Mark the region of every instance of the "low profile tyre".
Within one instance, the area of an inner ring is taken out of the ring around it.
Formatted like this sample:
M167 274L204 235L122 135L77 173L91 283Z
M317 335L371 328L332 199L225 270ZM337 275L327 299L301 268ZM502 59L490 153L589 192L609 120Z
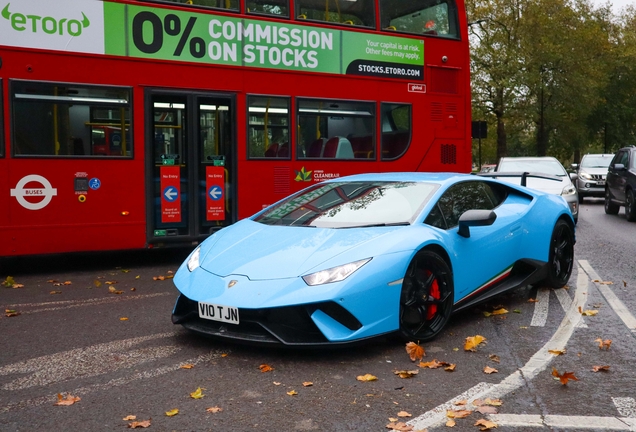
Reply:
M619 206L611 201L611 194L608 188L606 188L605 191L605 202L604 207L606 215L607 214L611 214L613 215L618 214L619 208Z
M626 192L625 211L626 217L628 221L636 221L636 207L634 191L630 189Z
M570 225L563 220L558 220L554 227L549 248L548 274L541 284L551 288L562 288L568 281L572 272L574 258L574 234Z
M446 325L452 312L454 300L454 292L453 275L445 260L435 253L430 251L421 251L414 257L407 270L402 286L399 316L401 337L409 341L427 341L438 335Z

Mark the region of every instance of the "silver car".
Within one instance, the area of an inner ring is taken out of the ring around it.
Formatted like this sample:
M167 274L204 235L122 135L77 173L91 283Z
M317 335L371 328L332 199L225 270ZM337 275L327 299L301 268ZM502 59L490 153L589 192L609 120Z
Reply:
M609 164L614 156L613 154L587 154L583 156L580 164L572 164L572 168L576 170L577 174L576 185L578 192L580 202L583 202L585 197L604 197L606 178Z
M568 204L575 222L575 224L578 220L579 200L577 190L562 164L555 157L505 157L501 158L495 172L517 173L541 173L559 177L562 180L559 182L552 180L528 177L526 180L526 186L535 189L554 194L563 196ZM500 178L515 184L520 184L521 180L521 175L517 177Z

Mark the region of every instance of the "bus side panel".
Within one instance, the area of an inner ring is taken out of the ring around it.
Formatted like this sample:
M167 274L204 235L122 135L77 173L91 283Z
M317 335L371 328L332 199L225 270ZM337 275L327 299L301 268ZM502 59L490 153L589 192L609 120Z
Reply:
M11 158L11 167L3 194L10 195L8 188L13 191L8 200L5 212L8 242L0 242L0 256L40 254L79 251L118 250L146 247L143 165L137 161L142 159L142 154L137 160L114 160L24 159ZM91 185L86 191L86 182Z

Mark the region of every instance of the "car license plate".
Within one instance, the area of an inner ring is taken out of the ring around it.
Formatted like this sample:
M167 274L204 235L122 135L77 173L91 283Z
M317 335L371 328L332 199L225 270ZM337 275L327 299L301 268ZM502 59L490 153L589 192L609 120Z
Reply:
M605 181L598 181L597 184L599 186L603 186L605 185Z
M202 302L198 302L198 307L199 317L205 319L206 319L234 324L239 324L239 312L238 308L221 305Z

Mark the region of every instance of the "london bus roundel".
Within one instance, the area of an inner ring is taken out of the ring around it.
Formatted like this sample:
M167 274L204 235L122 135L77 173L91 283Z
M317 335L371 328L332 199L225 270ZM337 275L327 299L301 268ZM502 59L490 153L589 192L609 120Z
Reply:
M51 183L44 177L35 174L31 174L24 177L19 181L14 189L11 189L10 194L15 197L20 205L29 210L39 210L47 206L51 201L53 197L57 195L57 189L52 187ZM37 187L25 188L26 185L31 182L37 183L42 187ZM32 197L43 198L36 202L32 202L26 199L26 197Z

